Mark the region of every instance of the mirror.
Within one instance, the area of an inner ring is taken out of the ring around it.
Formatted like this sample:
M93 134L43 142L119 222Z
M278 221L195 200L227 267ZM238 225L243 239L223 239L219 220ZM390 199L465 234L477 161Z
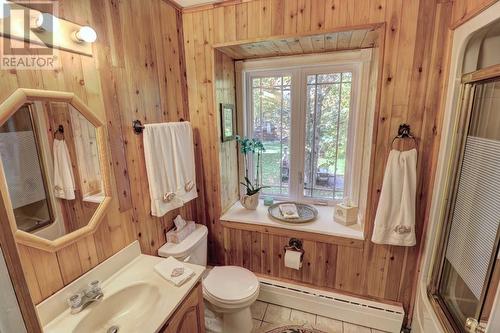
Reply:
M15 103L4 102L0 108L0 154L5 180L1 190L8 192L14 221L10 221L18 239L32 244L38 238L51 241L68 239L67 235L91 231L102 215L101 208L108 198L106 186L102 147L100 147L99 130L102 124L88 109L84 104L71 93L54 92L54 99L47 96L47 91L22 90L23 94ZM42 242L55 248L60 243Z

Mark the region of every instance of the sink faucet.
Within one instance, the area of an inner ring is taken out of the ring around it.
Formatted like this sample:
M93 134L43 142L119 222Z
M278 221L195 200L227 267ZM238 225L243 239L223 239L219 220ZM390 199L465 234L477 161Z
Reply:
M96 281L92 281L89 285L88 289L84 289L77 293L71 296L68 300L71 310L71 314L76 314L80 312L84 309L90 304L97 301L101 300L104 296L101 288L100 283L97 279Z

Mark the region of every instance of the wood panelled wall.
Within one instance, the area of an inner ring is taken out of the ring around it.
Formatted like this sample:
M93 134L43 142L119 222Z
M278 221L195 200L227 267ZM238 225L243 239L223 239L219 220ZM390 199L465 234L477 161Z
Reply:
M433 182L433 172L441 125L440 103L444 84L446 56L452 3L427 0L402 1L398 0L256 0L224 3L186 11L183 16L189 102L193 125L199 129L199 153L204 167L198 169L205 185L199 203L203 203L209 229L210 260L214 263L223 263L227 254L224 250L224 231L219 220L221 209L220 198L224 189L220 183L219 145L213 142L217 137L217 113L214 91L216 55L212 45L231 41L248 42L253 39L308 33L314 34L346 27L357 27L368 24L385 23L385 34L381 52L382 63L379 87L379 106L376 114L372 154L373 158L366 229L366 241L356 254L337 251L335 273L351 269L353 279L345 282L330 280L325 283L331 287L359 294L403 303L407 311L410 310L417 270L418 257L422 244L422 234L431 194L430 189ZM391 140L402 122L409 123L415 136L419 139L417 226L418 246L410 248L374 245L369 241ZM274 241L262 237L260 246L273 247ZM248 251L238 242L238 251ZM305 281L314 283L309 275ZM232 163L237 167L235 158Z
M234 162L237 158L237 146L236 141L221 142L221 120L219 115L218 120L218 133L220 152L219 154L220 164L221 208L223 212L232 206L238 200L239 194L238 169ZM220 103L227 104L231 104L236 108L235 83L235 65L233 59L221 52L216 50L214 56L215 62L214 66L216 97L216 112L220 112ZM236 118L234 124L236 127ZM236 116L236 109L235 110L235 118Z
M220 164L221 208L223 212L231 207L238 199L239 194L238 165L233 162L238 159L236 141L231 141L221 142L221 119L219 114L217 123L220 152L219 156L220 160ZM231 104L236 108L236 98L235 94L236 82L235 69L233 59L221 52L216 50L214 58L215 60L214 68L215 76L215 89L216 111L218 114L220 111L220 104ZM234 126L236 126L236 119L234 119ZM234 115L236 118L236 109Z
M493 4L499 0L453 0L452 22L451 27L456 28L470 19Z
M18 87L23 87L74 92L93 110L106 116L109 139L108 152L112 165L112 181L113 199L109 213L95 233L52 254L22 245L18 246L24 270L33 300L38 303L136 239L140 241L143 253L155 254L158 248L166 242L164 231L172 225L171 221L178 211L174 211L160 219L151 217L148 185L143 156L142 137L132 133L131 121L138 118L144 123L177 121L181 118L188 119L187 98L180 13L168 3L161 0L150 0L146 3L138 0L59 0L59 16L67 20L94 27L99 38L93 45L93 57L82 56L68 52L59 52L61 67L56 70L0 70L0 97L2 101ZM196 207L191 203L180 209L185 216L191 217Z
M256 273L271 276L276 278L310 284L319 287L340 290L344 292L359 294L359 288L364 279L361 273L363 269L362 262L364 242L360 240L348 239L308 233L276 228L262 227L254 225L228 222L223 222L224 228L224 237L225 259L226 264L242 266ZM291 237L302 239L304 252L303 265L300 270L291 269L284 266L284 248L288 243ZM392 292L397 293L400 285L392 284Z

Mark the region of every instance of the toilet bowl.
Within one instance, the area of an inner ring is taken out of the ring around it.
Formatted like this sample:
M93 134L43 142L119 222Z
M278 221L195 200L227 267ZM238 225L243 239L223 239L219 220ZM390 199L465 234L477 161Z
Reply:
M249 333L252 331L252 320L250 310L250 306L256 301L259 294L260 288L259 282L254 273L242 267L234 266L216 266L209 270L202 282L203 294L207 307L213 312L220 315L222 322L223 333L232 333L236 332ZM164 257L172 256L181 261L206 266L207 252L207 239L208 231L206 226L197 224L194 232L178 244L168 243L161 247L158 251L159 256Z

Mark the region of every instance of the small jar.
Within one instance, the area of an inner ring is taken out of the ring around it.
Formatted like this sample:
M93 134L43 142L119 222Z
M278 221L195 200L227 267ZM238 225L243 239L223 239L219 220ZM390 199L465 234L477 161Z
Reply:
M271 206L273 203L274 202L273 197L267 196L268 197L264 197L264 206Z

